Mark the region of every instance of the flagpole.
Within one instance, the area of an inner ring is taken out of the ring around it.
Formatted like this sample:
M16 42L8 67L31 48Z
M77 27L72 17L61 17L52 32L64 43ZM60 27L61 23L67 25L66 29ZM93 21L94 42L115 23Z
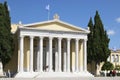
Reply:
M50 7L49 3L46 7L47 12L48 12L47 18L49 21L50 17Z

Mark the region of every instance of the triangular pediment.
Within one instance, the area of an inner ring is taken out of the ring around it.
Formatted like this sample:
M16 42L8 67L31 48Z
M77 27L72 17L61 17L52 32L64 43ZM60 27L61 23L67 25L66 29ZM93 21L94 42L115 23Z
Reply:
M30 24L24 25L24 27L38 29L43 30L47 30L60 31L66 31L79 32L85 32L86 33L87 32L88 34L89 31L85 29L78 27L75 26L64 22L59 20L52 20L50 21L41 22Z

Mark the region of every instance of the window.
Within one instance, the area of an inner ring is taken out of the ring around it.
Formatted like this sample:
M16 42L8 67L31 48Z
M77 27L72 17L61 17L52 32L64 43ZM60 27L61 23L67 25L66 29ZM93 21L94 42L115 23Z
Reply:
M119 62L119 55L116 55L116 62Z

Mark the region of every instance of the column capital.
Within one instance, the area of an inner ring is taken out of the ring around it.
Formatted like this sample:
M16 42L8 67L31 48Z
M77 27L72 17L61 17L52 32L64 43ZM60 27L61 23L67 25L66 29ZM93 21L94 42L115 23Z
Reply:
M31 39L35 38L33 37L35 36L30 36Z
M67 38L67 41L70 41L71 39L72 38Z
M62 40L62 38L60 37L58 37L58 40Z
M43 39L44 37L43 36L39 36L39 38Z
M80 39L79 38L75 38L75 41L79 41Z
M26 36L21 35L23 36L19 36L19 38L24 38Z
M83 39L83 41L87 41L89 39Z
M50 40L54 39L52 38L54 37L49 37Z

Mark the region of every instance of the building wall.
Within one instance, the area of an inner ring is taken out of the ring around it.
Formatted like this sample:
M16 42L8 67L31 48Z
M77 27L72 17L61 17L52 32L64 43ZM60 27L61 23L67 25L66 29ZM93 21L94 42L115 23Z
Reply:
M118 65L120 66L120 50L111 50L110 56L108 57L107 61L111 62L114 66L114 68L117 64ZM94 66L96 66L94 62L91 63L93 64L88 64L88 71L94 74L95 73L96 73L96 67ZM100 72L102 67L104 63L105 62L101 62L99 68L100 69L97 69L98 72Z
M12 24L11 27L11 32L14 33L17 31L19 24Z
M83 68L83 58L84 60L83 55L83 44L81 39L79 42L79 67L82 68Z
M18 28L19 24L12 24L11 27L11 31L15 36L15 49L14 54L12 58L6 66L5 65L4 71L7 71L9 68L11 72L17 72L17 68L19 69L18 65L19 67L19 58L20 54L19 47L19 40L18 33L16 32ZM26 69L29 69L29 61L30 57L29 59L30 51L30 39L29 37L25 37L24 40L24 70L27 71L29 71ZM42 25L34 26L34 28L45 29L52 30L56 30L71 31L77 31L77 29L74 29L68 26L63 25L59 24L58 25L54 24L50 25ZM72 59L70 65L71 63L71 70L75 70L75 40L72 41L71 39L71 50L70 48L71 52L71 57ZM84 60L83 53L83 45L82 40L79 40L79 67L83 68L83 58ZM65 26L66 27L61 27L61 26ZM35 44L36 46L36 43Z
M30 39L27 37L25 37L24 40L24 70L27 71L29 70L27 70L29 67L29 60L30 50L30 46L29 42L30 44Z
M120 50L111 50L111 53L107 60L113 64L115 68L115 65L120 65Z
M74 72L75 68L75 41L70 41L72 42L71 45L71 59L72 57L71 62L72 69Z

